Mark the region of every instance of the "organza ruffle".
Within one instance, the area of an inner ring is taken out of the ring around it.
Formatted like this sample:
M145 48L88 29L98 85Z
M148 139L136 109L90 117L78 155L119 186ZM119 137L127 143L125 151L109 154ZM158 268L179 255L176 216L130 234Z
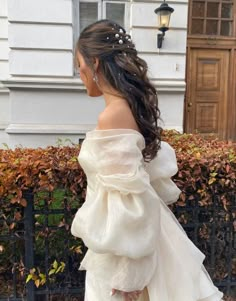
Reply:
M79 161L87 176L88 183L86 201L78 211L73 221L71 230L73 235L82 238L89 249L81 265L81 269L87 269L90 281L86 281L86 301L95 301L122 300L117 296L111 297L107 293L113 288L125 291L141 290L146 288L149 297L140 297L142 301L220 301L223 295L213 284L203 265L204 256L189 239L181 226L166 204L176 201L180 192L171 178L177 171L177 165L174 150L166 143L162 143L157 157L148 164L144 163L142 153L145 143L141 134L135 130L117 130L93 131L87 134L80 152Z

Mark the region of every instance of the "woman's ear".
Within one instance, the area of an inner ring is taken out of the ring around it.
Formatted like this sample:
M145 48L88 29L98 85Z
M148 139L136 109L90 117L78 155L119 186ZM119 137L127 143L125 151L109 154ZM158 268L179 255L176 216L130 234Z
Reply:
M97 72L99 65L99 60L96 56L94 59L94 64L93 62L94 68L94 72Z

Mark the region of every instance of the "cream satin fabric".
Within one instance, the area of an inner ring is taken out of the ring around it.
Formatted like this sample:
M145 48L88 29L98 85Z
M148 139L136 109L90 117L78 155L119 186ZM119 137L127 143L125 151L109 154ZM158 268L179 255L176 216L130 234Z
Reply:
M156 158L148 164L144 163L141 150L145 147L145 141L141 134L133 130L119 129L115 130L97 130L87 133L80 152L79 161L87 176L87 190L86 201L78 211L73 221L71 231L73 235L82 238L85 244L89 249L81 264L81 269L87 269L86 292L86 301L95 301L122 300L120 296L109 297L112 288L124 291L129 291L147 289L140 298L141 301L220 301L223 295L213 284L202 264L204 256L187 237L184 231L166 204L169 204L177 200L180 192L170 178L177 172L176 156L173 150L167 143L163 142Z

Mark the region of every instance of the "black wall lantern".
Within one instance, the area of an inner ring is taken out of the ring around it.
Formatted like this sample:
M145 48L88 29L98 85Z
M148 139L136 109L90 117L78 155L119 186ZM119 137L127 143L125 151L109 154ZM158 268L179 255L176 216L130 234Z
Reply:
M157 45L158 49L162 47L162 43L164 39L165 33L169 28L170 17L174 10L174 9L167 4L165 1L154 11L157 15L158 19L158 29L163 33L161 34L157 34Z

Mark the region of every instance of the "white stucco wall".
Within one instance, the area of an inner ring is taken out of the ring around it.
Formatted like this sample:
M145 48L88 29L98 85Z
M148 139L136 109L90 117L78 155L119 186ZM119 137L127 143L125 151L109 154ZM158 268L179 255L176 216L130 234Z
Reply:
M11 106L8 114L9 120L6 130L9 147L20 145L34 147L55 144L59 137L68 138L75 142L88 130L95 126L98 114L104 106L102 99L92 99L87 97L86 92L80 80L73 75L73 0L1 0L5 6L8 2L8 25L6 17L5 27L6 42L10 46L8 79L2 82L10 89L10 100ZM168 1L169 5L175 9L171 20L170 29L166 34L162 49L158 52L156 47L158 30L154 11L162 2L144 1L132 1L131 6L130 32L140 54L149 64L149 74L158 91L159 97L159 103L165 127L182 130L183 118L183 105L185 86L185 66L187 11L187 0L181 1ZM7 55L8 51L4 49L0 54L8 59ZM6 118L0 115L0 123ZM3 100L0 95L0 105Z
M183 128L184 94L185 90L185 75L186 53L187 18L188 10L188 1L167 1L170 6L174 8L174 12L171 16L169 32L167 31L160 51L157 50L157 34L161 32L157 28L157 17L154 11L163 2L159 1L143 1L137 0L133 2L132 9L131 27L132 35L140 54L147 62L149 66L149 75L155 84L159 93L159 105L164 123L164 128L173 128L182 132Z
M7 0L0 0L0 143L8 143L8 136L5 131L5 130L8 125L10 121L10 109L9 94L9 90L5 86L1 84L1 80L3 80L9 77L9 54L8 33Z

